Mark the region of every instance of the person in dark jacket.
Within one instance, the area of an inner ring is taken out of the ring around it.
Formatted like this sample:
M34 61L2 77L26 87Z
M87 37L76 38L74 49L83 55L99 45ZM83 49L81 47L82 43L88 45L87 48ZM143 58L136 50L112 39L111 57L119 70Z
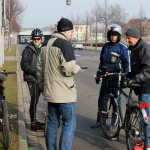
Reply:
M21 68L23 72L24 77L24 81L26 81L28 85L29 90L31 98L30 106L30 110L31 126L31 130L38 131L38 130L42 130L44 126L44 123L42 123L36 120L36 113L37 105L41 91L40 92L39 86L37 80L37 62L39 54L40 54L41 48L42 35L43 35L42 31L39 29L34 29L31 34L32 38L32 41L28 46L27 45L23 51L22 55L21 64Z
M103 75L103 67L105 66L113 68L116 67L118 71L122 69L125 73L129 72L129 53L127 49L127 47L124 43L120 42L122 33L122 28L117 24L113 24L107 27L107 36L108 42L104 44L103 48L102 49L100 57L100 61L98 69L95 80L97 84L99 84L100 78L99 78L102 73ZM109 83L109 86L111 82L111 86L115 87L116 84L118 80L118 78L112 79L114 80L109 80L105 78L103 78L102 81L101 89L100 89L98 101L98 108L99 110L101 100L102 100L105 95L109 94L110 91L108 85ZM99 113L97 113L97 120L96 124L95 124L90 127L95 128L100 127L100 124ZM121 96L119 97L120 101L120 105L121 103ZM118 116L114 117L115 118Z
M129 76L132 79L129 81L129 85L131 83L138 83L141 85L139 89L139 87L134 90L135 94L138 95L139 101L145 102L150 104L150 45L141 39L139 31L134 27L132 27L128 29L125 34L126 36L126 40L129 44L129 49L131 52L130 58L131 60L131 72ZM148 125L148 148L150 148L150 125ZM142 140L137 142L142 144L133 149L143 149L143 142ZM150 119L150 114L148 111L150 110L150 106L147 110L148 116ZM144 135L143 135L140 137L144 140L145 139Z

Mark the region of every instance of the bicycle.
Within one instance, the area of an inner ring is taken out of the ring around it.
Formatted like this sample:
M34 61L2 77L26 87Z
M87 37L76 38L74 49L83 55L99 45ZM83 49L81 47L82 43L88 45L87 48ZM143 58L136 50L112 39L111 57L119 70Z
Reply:
M113 88L110 88L110 93L103 98L100 104L99 113L100 118L101 128L106 138L111 139L115 138L119 141L119 135L120 129L124 129L125 131L126 137L126 141L128 150L132 150L138 145L144 142L144 146L143 149L145 150L147 149L148 139L148 129L147 125L150 125L146 110L149 106L149 104L147 103L141 102L132 97L132 93L133 89L138 87L141 85L137 84L132 84L129 86L130 90L129 95L125 93L122 88L121 83L122 78L126 76L126 74L125 73L117 72L112 73L106 72L106 74L102 75L101 74L101 78L105 77L109 77L111 79L112 77L116 77L118 78L118 82L115 87L115 91ZM127 101L125 115L124 120L122 113L121 106L119 102L119 95L122 94L127 98ZM145 139L143 140L140 135L144 135Z
M11 120L11 116L9 111L5 97L4 90L5 90L4 81L0 80L0 125L2 130L3 138L3 144L5 149L8 149L10 145L10 130L12 130L13 129ZM13 74L16 74L16 72L6 72L5 70L1 72L0 73L0 74L4 74L6 76Z

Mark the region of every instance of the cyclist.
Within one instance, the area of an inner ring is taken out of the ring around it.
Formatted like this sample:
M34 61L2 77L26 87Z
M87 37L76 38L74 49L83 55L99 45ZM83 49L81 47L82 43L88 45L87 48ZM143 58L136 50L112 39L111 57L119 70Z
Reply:
M30 106L30 110L31 126L31 130L37 131L38 130L42 130L44 127L44 123L42 123L36 120L36 113L37 105L41 91L40 92L39 86L37 80L37 61L39 54L41 50L41 46L42 36L43 34L41 30L39 29L34 29L31 34L32 38L32 42L27 46L25 48L22 54L21 65L21 69L23 70L24 80L25 81L27 82L31 98Z
M150 45L141 39L139 31L134 27L132 27L128 29L125 34L126 36L126 40L129 44L129 50L131 50L131 72L129 75L129 76L132 80L129 81L129 84L135 82L141 84L140 89L139 87L134 90L135 94L138 95L139 101L141 101L146 102L150 104ZM150 148L150 125L148 125L148 148ZM138 141L136 142L140 145L135 148L136 149L143 149L143 141ZM150 105L149 108L147 110L147 114L149 114L148 116L150 119L150 114L148 111L150 109ZM141 138L144 139L145 137L144 138L143 134Z
M129 72L129 50L128 52L127 47L124 43L120 42L122 33L122 28L117 24L111 24L107 29L107 36L108 42L105 43L102 49L100 57L100 61L98 69L95 80L97 84L99 84L100 78L99 78L100 76L103 72L102 67L103 69L103 66L117 67L119 69L117 70L123 69L124 72ZM106 95L110 93L109 88L107 85L111 83L111 86L115 87L115 83L117 83L118 79L119 78L116 78L112 80L110 80L103 78L101 88L99 93L98 104L98 108L99 110L101 99ZM97 113L97 123L91 126L93 128L100 127L100 124L99 113ZM119 98L121 104L121 95ZM115 118L115 117L116 116L112 117Z

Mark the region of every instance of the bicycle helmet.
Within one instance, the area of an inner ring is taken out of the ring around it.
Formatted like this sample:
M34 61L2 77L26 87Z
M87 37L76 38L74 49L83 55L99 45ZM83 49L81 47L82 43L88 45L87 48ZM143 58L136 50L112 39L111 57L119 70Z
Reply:
M32 37L42 37L43 34L41 30L39 29L34 29L31 34Z
M107 38L109 42L110 40L110 35L118 35L117 41L118 43L121 39L122 31L121 25L120 27L118 24L112 24L108 26L107 31Z

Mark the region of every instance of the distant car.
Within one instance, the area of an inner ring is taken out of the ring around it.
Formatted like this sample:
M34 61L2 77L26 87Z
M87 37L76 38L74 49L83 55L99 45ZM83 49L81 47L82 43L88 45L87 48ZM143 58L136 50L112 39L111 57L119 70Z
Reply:
M72 45L72 46L74 50L77 49L83 50L83 43L79 42L74 42Z

